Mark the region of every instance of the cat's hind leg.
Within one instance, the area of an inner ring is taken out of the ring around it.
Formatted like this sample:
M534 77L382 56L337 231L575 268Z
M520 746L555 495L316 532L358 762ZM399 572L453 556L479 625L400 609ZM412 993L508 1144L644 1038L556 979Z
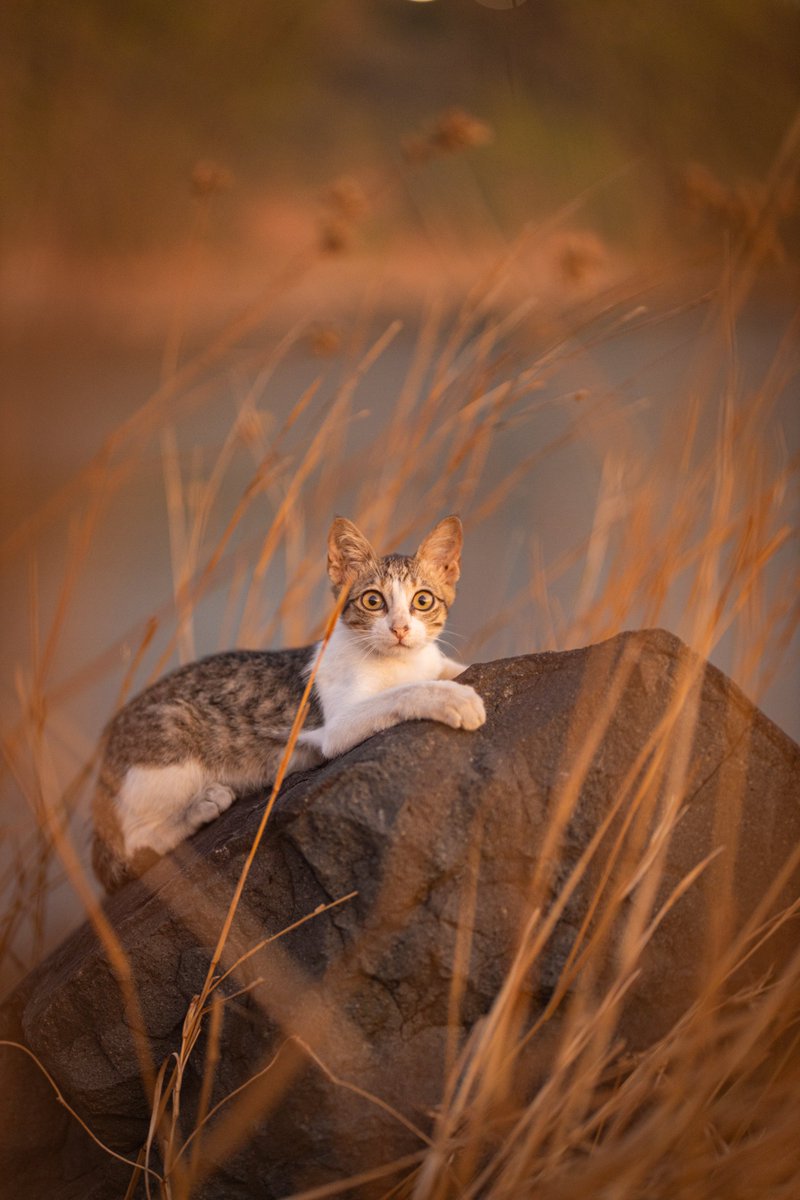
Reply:
M132 766L126 772L115 805L123 840L124 854L129 861L139 850L150 849L161 855L166 854L182 841L225 811L234 799L233 789L213 780L195 759L167 766Z

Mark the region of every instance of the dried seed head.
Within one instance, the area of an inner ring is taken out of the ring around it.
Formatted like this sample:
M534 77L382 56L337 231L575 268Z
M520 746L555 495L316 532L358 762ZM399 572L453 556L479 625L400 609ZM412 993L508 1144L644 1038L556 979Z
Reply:
M369 211L369 202L360 184L354 179L350 177L341 177L329 185L324 194L323 198L332 215L339 217L345 220L358 221L367 215Z
M342 342L341 332L331 325L320 325L311 330L309 337L309 347L313 356L322 358L334 356L341 350Z
M350 223L335 217L323 218L320 227L320 247L323 252L332 254L341 253L351 248L353 237Z
M227 168L211 161L200 161L194 166L191 177L192 188L196 196L203 197L228 190L233 186L233 176Z
M487 123L456 107L441 112L431 126L404 139L402 143L403 155L410 164L419 165L437 156L484 145L493 139L492 129Z
M594 234L588 231L577 231L565 235L557 244L556 253L556 262L560 275L565 282L579 285L584 283L602 269L607 261L607 251L601 240Z
M492 140L492 130L488 124L459 108L450 108L439 115L434 126L431 137L433 144L445 153L458 151L487 144Z

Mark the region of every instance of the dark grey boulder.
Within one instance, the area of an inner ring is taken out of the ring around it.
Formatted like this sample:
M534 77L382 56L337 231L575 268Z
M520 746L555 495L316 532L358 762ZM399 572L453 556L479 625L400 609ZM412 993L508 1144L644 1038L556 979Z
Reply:
M597 849L526 981L526 1003L534 1016L551 1001L592 897L607 872L612 885L650 850L656 858L664 813L678 813L652 899L652 912L716 846L722 850L664 918L642 954L639 975L620 1016L618 1032L629 1052L644 1049L664 1034L690 1005L702 980L761 901L800 844L800 750L713 667L701 663L667 632L623 634L597 647L477 665L465 677L487 700L488 721L476 734L415 721L372 738L335 762L285 783L249 877L226 962L315 909L357 890L358 896L309 921L252 957L222 985L227 1001L213 1100L219 1100L278 1056L247 1092L253 1108L241 1117L238 1140L196 1194L205 1198L278 1197L420 1150L420 1139L394 1114L349 1085L368 1090L424 1131L441 1096L448 1038L458 1041L493 1004L533 902L545 911L563 895L575 864L608 819ZM125 1010L105 955L90 928L76 931L17 991L0 1013L0 1036L28 1044L96 1135L122 1154L135 1156L147 1133L148 1115ZM202 985L214 941L262 812L263 796L241 801L182 850L110 900L106 910L132 963L155 1062L177 1049L187 1006ZM131 1171L105 1156L59 1105L35 1068L16 1051L0 1049L0 1183L15 1197L100 1200L123 1195ZM755 954L730 987L780 964L797 945L789 925ZM471 880L477 879L468 967L457 1013L450 1012L458 928L471 912ZM189 1131L203 1071L203 1037L182 1083L182 1120ZM597 970L598 995L613 975L622 925L638 894L632 887L607 938L607 967ZM524 1086L532 1090L547 1067L547 1038L524 1062ZM800 893L798 872L787 871L768 908L777 912ZM559 811L565 816L560 838L546 841ZM564 788L578 769L581 775L573 804ZM603 921L602 901L589 928Z

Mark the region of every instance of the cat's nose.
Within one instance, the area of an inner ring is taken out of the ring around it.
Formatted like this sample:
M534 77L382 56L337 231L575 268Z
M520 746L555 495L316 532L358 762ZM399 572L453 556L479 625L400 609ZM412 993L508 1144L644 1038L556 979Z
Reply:
M405 636L409 633L409 626L406 624L402 625L398 624L394 624L390 627L392 633L397 637L398 641L402 641Z

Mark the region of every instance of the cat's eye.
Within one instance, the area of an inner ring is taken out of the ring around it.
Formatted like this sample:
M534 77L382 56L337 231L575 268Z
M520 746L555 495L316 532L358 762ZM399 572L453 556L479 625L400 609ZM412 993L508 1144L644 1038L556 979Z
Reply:
M426 590L421 590L415 594L412 600L412 606L416 609L423 612L428 611L434 606L435 598L431 592Z
M377 612L385 607L385 601L383 596L378 590L369 590L361 595L360 600L361 606L370 611Z

